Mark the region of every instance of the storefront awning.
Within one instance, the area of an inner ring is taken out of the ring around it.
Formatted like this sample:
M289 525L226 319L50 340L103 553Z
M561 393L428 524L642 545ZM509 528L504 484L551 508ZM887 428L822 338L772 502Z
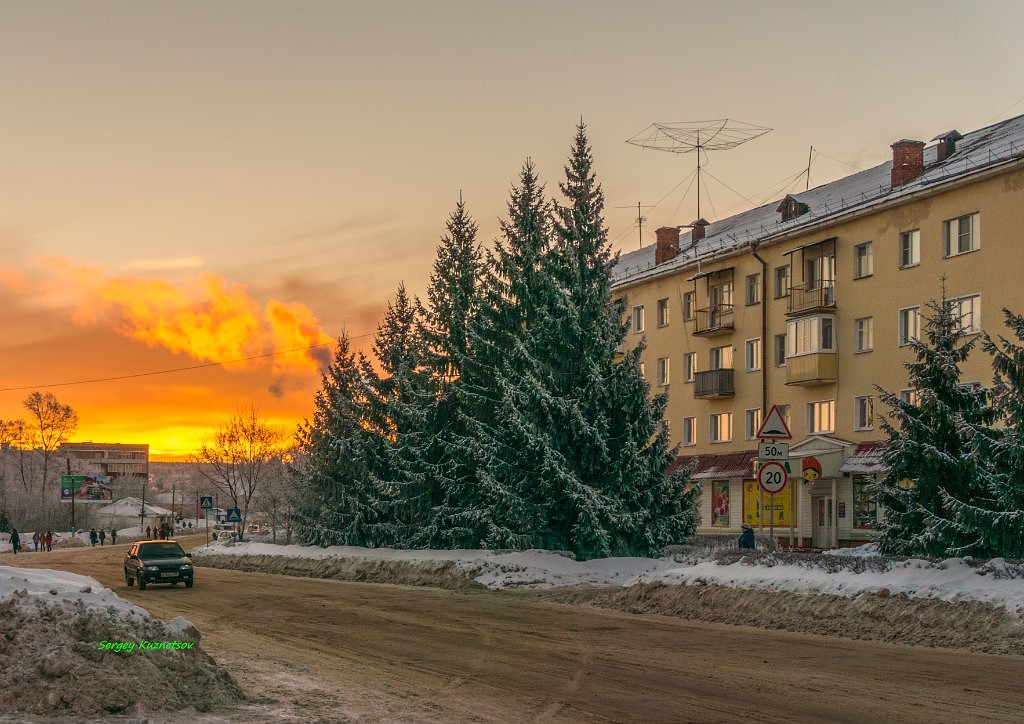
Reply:
M715 455L685 456L679 457L670 468L670 473L696 461L696 466L690 480L698 481L703 480L722 480L734 478L741 478L748 479L754 476L753 464L757 457L757 450Z
M887 444L885 441L871 441L873 442L860 443L854 451L841 466L840 471L847 474L862 474L867 475L884 474L889 470L884 462L884 456Z

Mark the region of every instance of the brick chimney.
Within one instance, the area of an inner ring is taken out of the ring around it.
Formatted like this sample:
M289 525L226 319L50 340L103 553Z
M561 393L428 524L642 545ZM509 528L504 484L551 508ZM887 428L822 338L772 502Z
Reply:
M691 245L695 244L699 241L705 238L706 227L710 224L705 220L701 218L691 224Z
M661 227L656 230L656 252L655 261L656 265L660 264L673 258L679 254L679 244L680 232L678 227Z
M904 139L892 144L893 158L891 173L891 186L895 188L906 184L918 177L924 172L924 142Z

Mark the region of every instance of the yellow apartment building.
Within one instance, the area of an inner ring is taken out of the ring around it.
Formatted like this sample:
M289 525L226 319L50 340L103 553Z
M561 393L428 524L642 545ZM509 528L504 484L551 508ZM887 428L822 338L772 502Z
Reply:
M666 417L673 443L681 445L678 464L694 464L693 479L702 482L700 535L738 535L744 521L786 541L792 531L802 545L825 547L871 540L881 515L868 485L885 471L877 386L913 400L904 363L914 359L907 342L919 334L927 302L945 297L956 300L965 329L1004 335L1002 308L1024 313L1024 115L969 133L945 132L930 144L911 139L891 143L892 161L716 222L658 229L656 244L620 256L614 271L614 293L627 299L630 329L627 348L645 338L644 371L655 393L668 393ZM760 492L755 473L759 427L772 406L778 407L789 429L789 483L774 497ZM992 383L990 358L977 348L962 369L964 382Z

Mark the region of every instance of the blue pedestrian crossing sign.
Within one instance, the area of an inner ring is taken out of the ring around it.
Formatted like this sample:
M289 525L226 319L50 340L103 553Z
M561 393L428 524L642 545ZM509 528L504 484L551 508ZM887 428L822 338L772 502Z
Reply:
M228 508L226 512L226 516L225 520L229 523L236 523L241 522L241 513L239 508Z
M213 509L213 496L200 496L200 508L206 510Z

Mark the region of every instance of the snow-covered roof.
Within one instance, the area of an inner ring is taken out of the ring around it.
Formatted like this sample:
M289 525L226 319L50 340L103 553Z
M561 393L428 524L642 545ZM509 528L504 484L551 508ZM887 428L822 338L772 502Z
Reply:
M788 195L808 208L807 212L784 223L779 212L780 199L712 223L705 228L705 237L693 244L690 232L680 235L678 256L655 266L655 244L621 255L613 270L613 285L618 287L673 270L695 267L755 242L764 242L841 215L912 195L1024 157L1024 114L966 134L955 145L955 151L943 161L937 162L937 144L924 149L925 172L905 185L893 188L891 184L892 160L807 191Z
M753 474L754 462L757 458L757 450L750 450L716 455L686 456L679 457L673 464L673 471L681 466L696 460L696 466L690 477L691 480L717 480L738 477L749 477Z
M889 469L884 461L884 455L887 445L885 441L872 441L859 444L856 449L841 466L840 471L844 473L859 474L884 474Z
M125 497L96 511L97 514L112 516L133 516L138 517L142 508L142 503L139 499L131 497ZM169 516L173 513L169 510L145 503L145 516Z

